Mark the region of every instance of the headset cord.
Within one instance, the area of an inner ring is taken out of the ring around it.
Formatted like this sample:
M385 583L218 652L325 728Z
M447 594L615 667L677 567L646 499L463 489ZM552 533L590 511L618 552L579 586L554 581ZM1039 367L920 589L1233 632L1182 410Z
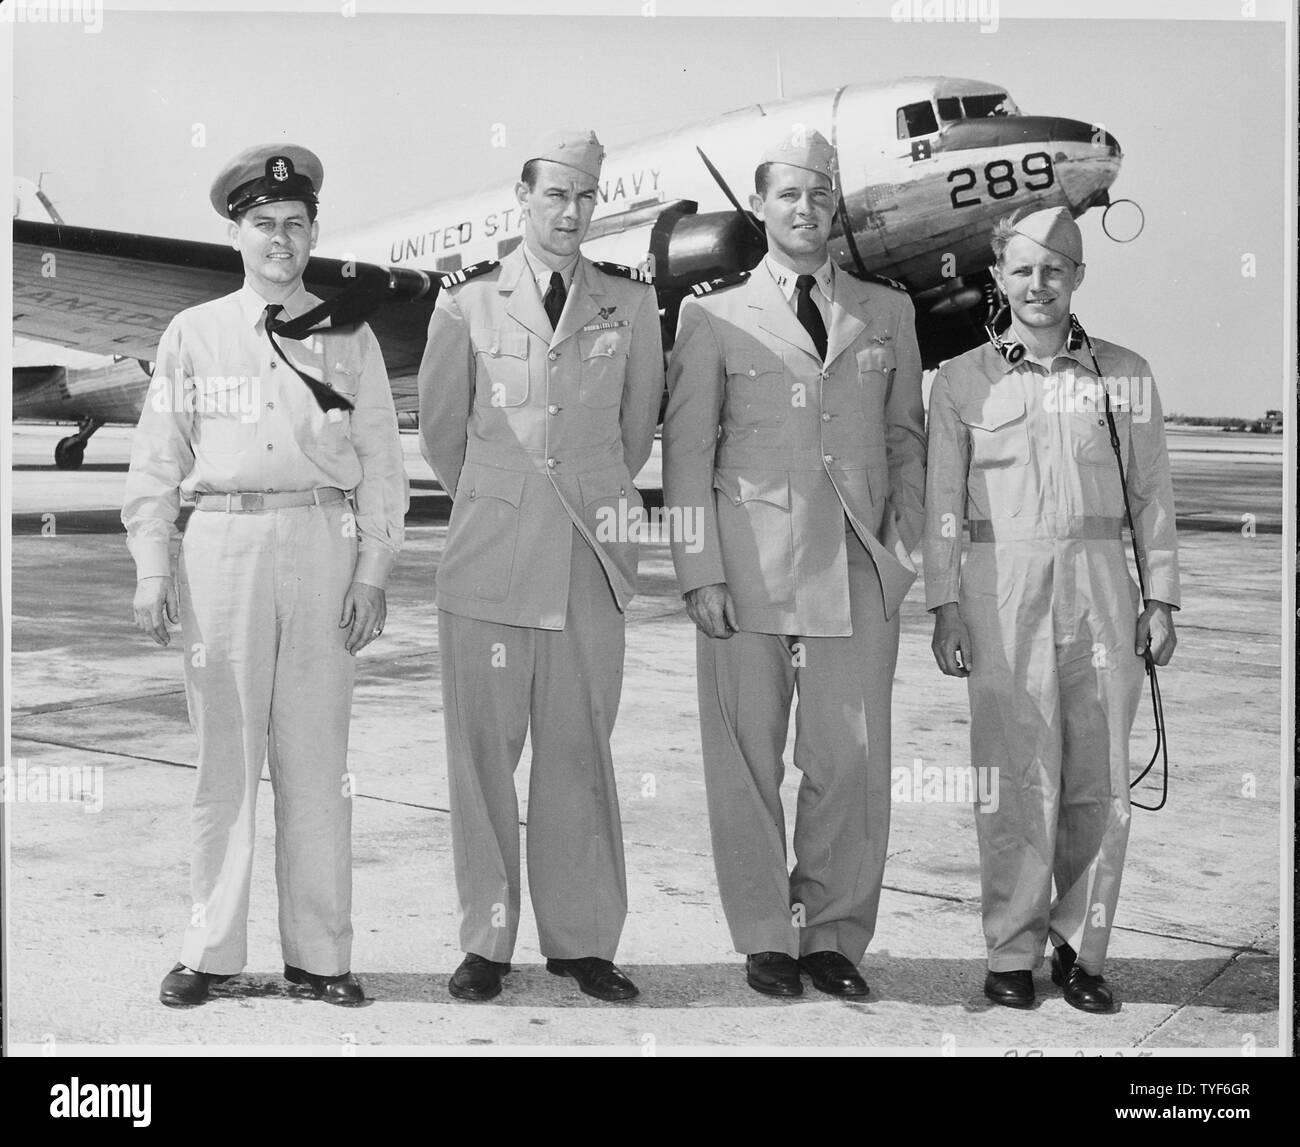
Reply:
M1080 324L1071 315L1071 321L1084 338L1102 391L1111 447L1115 455L1120 475L1125 514L1131 537L1141 600L1145 606L1147 598L1140 543L1130 505L1121 448L1108 390L1105 386L1097 357L1090 338ZM1162 787L1159 803L1147 805L1131 799L1130 804L1148 811L1158 811L1165 805L1168 793L1168 766L1167 741L1162 701L1155 664L1149 646L1143 653L1146 673L1150 684L1155 724L1156 744L1151 758L1136 779L1130 781L1130 789L1135 788L1148 774L1159 757L1162 762Z

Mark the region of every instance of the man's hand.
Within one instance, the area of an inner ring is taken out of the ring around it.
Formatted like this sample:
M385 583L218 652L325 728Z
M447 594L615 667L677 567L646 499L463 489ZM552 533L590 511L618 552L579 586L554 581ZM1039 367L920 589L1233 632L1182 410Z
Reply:
M366 583L353 581L345 595L339 627L349 629L345 647L350 654L356 654L382 633L386 619L386 597L384 589Z
M960 677L968 677L972 667L970 652L971 642L968 630L960 616L957 603L949 602L935 609L935 625L932 643L932 650L938 666L945 675Z
M166 623L176 624L178 620L178 600L173 577L168 576L154 576L138 580L133 603L135 622L139 629L161 646L168 646L170 639Z
M1151 600L1138 618L1136 629L1135 654L1142 657L1149 646L1153 661L1158 666L1164 666L1171 660L1177 641L1174 629L1171 606L1161 601Z
M706 636L723 639L729 638L738 628L734 602L725 583L716 583L689 590L684 596L688 614L697 626Z

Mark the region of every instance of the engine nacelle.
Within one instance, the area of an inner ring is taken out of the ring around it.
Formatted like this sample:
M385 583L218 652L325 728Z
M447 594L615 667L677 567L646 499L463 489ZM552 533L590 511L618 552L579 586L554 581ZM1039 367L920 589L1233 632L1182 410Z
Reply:
M684 200L662 212L654 224L650 237L649 250L655 283L660 290L685 289L697 283L735 272L750 270L760 262L767 249L765 241L746 218L733 210L697 215L698 203Z

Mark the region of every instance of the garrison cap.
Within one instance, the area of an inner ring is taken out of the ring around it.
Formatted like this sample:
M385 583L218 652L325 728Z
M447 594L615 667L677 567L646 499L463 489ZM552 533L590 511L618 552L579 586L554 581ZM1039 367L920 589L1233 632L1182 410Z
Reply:
M1083 250L1081 230L1065 206L1033 212L1016 221L1011 227L1014 232L1030 239L1047 249L1066 257L1076 264L1083 263Z
M593 178L599 178L605 153L594 132L559 131L551 133L539 141L537 149L529 159L549 161L575 169Z
M801 125L796 125L765 151L759 163L780 163L808 170L825 176L834 184L836 161L835 149L816 129L809 131Z
M318 203L317 195L323 182L323 166L316 155L304 147L290 144L268 144L249 148L233 158L219 172L210 189L210 202L221 216L233 219L253 206L281 200L298 200L314 206Z

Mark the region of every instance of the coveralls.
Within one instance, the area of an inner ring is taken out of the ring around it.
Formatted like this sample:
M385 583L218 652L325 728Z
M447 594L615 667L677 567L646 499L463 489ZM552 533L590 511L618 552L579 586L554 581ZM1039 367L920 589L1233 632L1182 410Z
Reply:
M1013 366L988 344L948 362L937 374L930 398L924 566L928 610L956 601L970 636L971 761L975 768L996 770L997 800L977 809L984 929L991 972L1036 969L1047 939L1072 946L1084 971L1100 975L1117 904L1129 827L1129 738L1142 688L1144 665L1134 651L1136 618L1142 607L1122 541L1125 509L1100 386L1087 346L1061 351L1048 367L1028 358ZM1093 339L1115 419L1149 599L1179 607L1179 584L1174 506L1160 401L1146 360L1123 347ZM970 529L970 550L961 564L963 523Z

